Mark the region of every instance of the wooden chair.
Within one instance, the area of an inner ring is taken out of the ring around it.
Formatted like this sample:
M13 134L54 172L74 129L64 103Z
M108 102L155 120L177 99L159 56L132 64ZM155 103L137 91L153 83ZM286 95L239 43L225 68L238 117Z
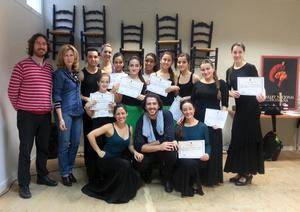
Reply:
M121 24L121 44L120 51L123 55L125 59L125 67L127 64L127 62L130 56L135 55L139 56L142 62L143 62L144 56L143 42L143 38L144 26L142 21L139 26L137 25L124 25L124 21Z
M75 6L73 6L73 10L56 10L56 7L54 3L53 8L53 26L51 31L48 27L47 32L47 36L50 41L52 44L52 57L55 61L55 57L58 52L59 46L61 46L65 44L70 44L74 45L74 37L75 17ZM52 40L50 39L50 35L52 35Z
M102 10L92 10L86 11L85 6L82 7L83 13L83 25L84 27L82 32L81 30L81 57L83 61L86 54L87 49L90 47L99 48L105 43L106 43L106 13L105 6L102 7Z
M174 53L175 58L177 58L177 56L181 51L182 46L181 45L181 39L178 38L178 15L177 13L175 17L168 16L164 16L160 18L159 17L157 13L156 18L156 53L158 58L159 58L161 53L165 51L169 51L173 53ZM175 65L176 67L176 62Z
M205 59L210 59L215 63L215 67L217 70L218 54L218 48L211 48L212 39L213 27L213 21L209 24L208 24L204 22L198 22L196 23L193 19L191 26L191 37L190 46L191 66L191 70L194 71L196 67L199 67L202 60Z

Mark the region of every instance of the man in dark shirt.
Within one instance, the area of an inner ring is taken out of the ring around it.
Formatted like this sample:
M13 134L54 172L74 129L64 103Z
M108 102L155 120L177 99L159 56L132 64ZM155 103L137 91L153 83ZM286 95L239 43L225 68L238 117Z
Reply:
M142 162L136 164L136 168L140 171L143 178L146 183L150 183L151 181L152 165L157 162L160 166L160 172L162 176L162 181L165 187L165 192L172 192L173 188L171 181L172 174L176 161L177 156L176 152L177 148L177 143L175 139L175 133L173 119L172 114L168 111L162 110L162 103L158 95L154 94L147 94L143 102L142 106L145 112L139 119L136 126L135 134L134 139L135 149L139 152L144 153L144 158Z

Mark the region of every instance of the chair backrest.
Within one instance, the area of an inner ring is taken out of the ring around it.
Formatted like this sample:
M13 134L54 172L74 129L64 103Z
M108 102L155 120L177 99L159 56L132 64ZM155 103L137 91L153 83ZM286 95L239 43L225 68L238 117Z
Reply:
M83 13L83 20L84 32L98 32L102 34L103 34L104 42L105 44L106 40L106 13L105 6L102 7L102 11L100 10L91 10L87 11L85 7L85 6L82 7Z
M194 47L198 47L211 48L212 37L213 29L213 22L210 23L210 24L203 22L196 22L193 20L192 19L191 30L191 37L190 48Z
M138 47L140 51L143 47L143 34L144 30L143 21L139 26L137 25L124 25L124 23L122 20L121 27L121 49L124 49L126 44L138 44L139 47Z
M159 17L157 13L156 18L156 39L157 41L162 40L178 40L178 15L177 13L175 17L169 16L164 16L160 18Z
M53 8L53 30L56 30L69 31L74 33L75 23L75 14L76 8L74 4L73 9L74 10L56 10L56 7L54 3Z
M214 64L215 65L215 69L217 70L218 62L218 48L212 49L212 50L208 52L195 49L197 48L195 47L194 46L191 50L190 59L190 68L193 73L195 69L195 68L199 68L202 61L202 60L206 59L210 59Z

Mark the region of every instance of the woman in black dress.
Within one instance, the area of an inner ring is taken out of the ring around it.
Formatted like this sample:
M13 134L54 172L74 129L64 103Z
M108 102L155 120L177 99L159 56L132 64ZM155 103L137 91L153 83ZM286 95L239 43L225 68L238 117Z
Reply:
M92 124L92 128L88 133L95 129L99 128L106 124L111 123L114 121L113 115L111 110L110 113L104 114L99 114L97 110L92 109L92 106L96 104L97 103L94 99L93 102L89 97L89 101L85 104L84 108L88 116L91 117ZM85 152L85 157L87 158L86 163L86 168L89 181L92 181L98 179L97 175L101 174L97 170L97 166L96 161L97 155L91 146L88 140L86 146L88 147ZM97 75L97 79L98 91L91 93L90 96L98 96L104 95L113 96L114 94L114 89L112 89L109 93L108 88L108 86L110 82L110 77L108 74L102 73L104 74L98 73ZM105 142L105 137L104 135L97 138L97 144L102 148ZM112 101L109 106L110 106L112 110L115 103Z
M137 191L141 185L141 181L138 172L135 171L130 161L124 158L124 151L128 148L133 155L136 161L143 161L143 154L139 153L134 149L132 137L132 128L126 123L127 111L123 105L117 105L114 109L113 113L116 120L114 123L110 123L92 131L88 136L89 141L93 149L98 154L97 163L98 168L103 174L94 182L90 182L82 188L82 192L92 197L104 200L109 203L125 203L135 197ZM102 135L106 135L106 143L103 149L100 149L96 142L96 138Z
M193 90L191 98L196 108L196 114L195 116L199 121L204 122L205 115L205 111L207 108L212 109L222 110L226 110L228 106L228 89L226 84L223 80L219 80L216 73L213 62L207 59L202 61L200 68L201 68L202 77L199 82L196 83ZM203 174L203 184L210 186L218 185L219 183L223 183L223 165L222 154L223 150L222 137L222 129L215 127L208 127L211 147L211 152L210 159L208 163L207 170Z
M232 125L231 142L228 150L228 154L224 170L226 172L230 172L237 173L236 177L230 178L230 182L236 183L234 185L241 186L246 185L251 183L253 175L258 173L263 174L264 172L264 164L262 144L262 136L260 124L260 115L259 102L263 102L265 99L265 93L257 96L241 96L237 90L237 77L258 77L258 73L255 66L246 62L244 59L245 47L243 43L236 43L231 46L231 51L234 61L233 66L227 70L226 75L227 83L230 89L229 94L235 99L236 109Z
M194 85L194 84L200 80L198 76L190 71L189 67L190 63L190 57L189 55L185 53L182 53L178 55L177 60L177 66L180 72L179 77L178 75L177 85L179 88L179 92L178 94L181 98L182 96L182 101L186 99L190 99Z

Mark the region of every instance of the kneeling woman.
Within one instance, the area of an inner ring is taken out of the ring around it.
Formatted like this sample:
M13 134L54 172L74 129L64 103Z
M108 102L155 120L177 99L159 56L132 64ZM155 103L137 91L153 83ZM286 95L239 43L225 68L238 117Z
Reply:
M141 181L138 173L133 168L130 162L122 156L123 155L127 147L134 156L135 160L142 161L144 155L139 153L134 149L132 138L132 128L126 124L127 111L123 105L117 105L114 109L114 117L116 121L114 123L110 123L94 130L88 134L88 139L92 147L99 157L97 160L97 167L101 170L102 176L95 182L87 184L82 188L82 192L92 197L102 199L109 203L125 203L135 197L137 191L141 184ZM106 143L102 151L96 143L96 138L102 135L106 135Z
M180 108L184 116L181 126L178 126L176 130L176 139L179 141L202 140L205 140L205 154L197 159L179 159L175 171L173 178L174 184L175 189L181 193L182 197L189 196L193 196L195 192L200 195L204 195L202 188L200 177L200 174L209 159L209 156L211 151L211 147L209 143L209 138L208 127L203 123L194 118L195 109L193 105L190 100L185 100L180 103Z

